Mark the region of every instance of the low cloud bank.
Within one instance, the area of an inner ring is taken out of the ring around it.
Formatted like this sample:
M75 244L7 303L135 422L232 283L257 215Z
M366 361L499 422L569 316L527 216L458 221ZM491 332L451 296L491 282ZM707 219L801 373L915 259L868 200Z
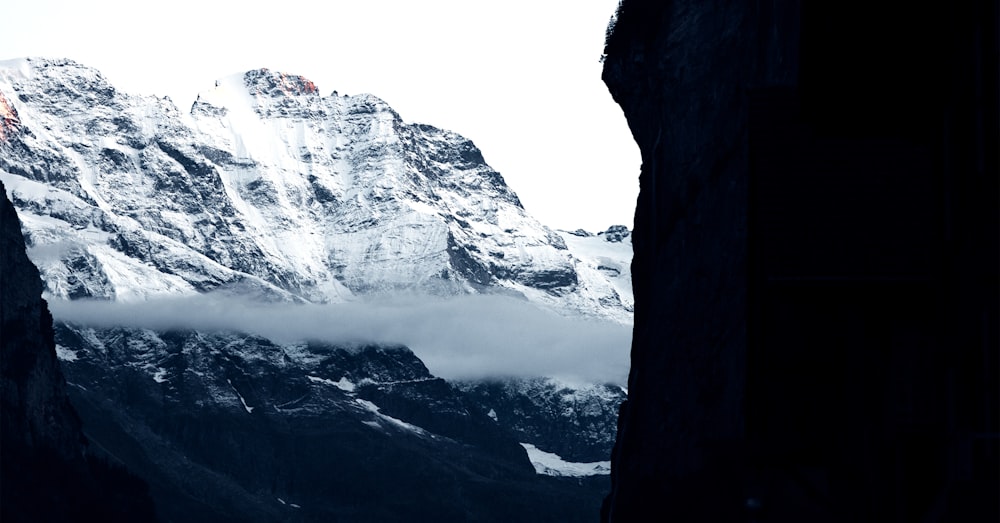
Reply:
M168 299L132 304L86 301L50 300L50 307L56 319L97 327L125 326L164 330L180 328L209 331L231 330L258 334L281 343L309 339L346 344L369 343L399 343L410 347L435 375L450 379L474 379L499 376L553 376L572 381L626 383L632 328L614 323L563 317L519 299L500 296L419 297L409 296L343 304L315 305L264 304L228 297L202 295L188 298Z

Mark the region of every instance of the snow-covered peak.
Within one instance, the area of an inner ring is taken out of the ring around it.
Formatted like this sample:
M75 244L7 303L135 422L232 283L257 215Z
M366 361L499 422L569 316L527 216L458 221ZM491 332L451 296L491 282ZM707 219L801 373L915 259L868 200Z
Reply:
M199 93L190 113L196 116L225 116L229 111L252 112L261 118L294 118L321 119L352 114L383 114L388 121L403 124L399 116L385 101L369 94L363 94L351 96L340 96L336 92L323 98L315 83L303 76L261 68L220 78L211 89Z
M28 80L36 78L46 78L64 82L73 79L85 80L93 84L107 84L102 74L97 69L83 65L73 60L64 58L56 59L37 57L27 57L0 61L0 77L9 80Z
M304 77L261 69L220 79L193 104L190 115L183 115L167 99L119 93L96 71L70 61L10 61L0 72L0 174L21 216L50 293L63 298L92 297L119 300L145 300L156 296L238 289L271 298L333 303L364 295L403 291L441 295L495 292L518 295L547 308L631 322L630 296L616 290L597 263L575 256L567 238L542 225L525 211L516 195L470 140L456 133L421 124L407 124L385 102L371 95L321 97L315 85Z
M249 71L243 75L244 83L252 96L262 95L271 97L292 96L301 96L306 95L319 96L318 87L311 81L302 76L278 72L273 72L266 68Z
M233 74L216 80L213 87L199 93L195 105L206 104L228 110L254 108L280 102L280 100L290 98L319 98L319 91L315 84L302 76L270 71L265 68ZM299 104L309 100L298 100Z

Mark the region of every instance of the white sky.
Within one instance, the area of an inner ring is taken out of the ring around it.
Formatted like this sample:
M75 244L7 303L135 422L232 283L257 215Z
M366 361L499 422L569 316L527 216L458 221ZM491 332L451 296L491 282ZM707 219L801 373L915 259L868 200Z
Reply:
M198 92L210 89L217 78L259 67L306 76L317 84L324 96L336 89L340 94L371 93L385 100L405 121L426 123L454 131L472 139L520 197L527 210L550 227L599 231L613 224L632 225L641 159L623 116L600 79L604 32L619 0L374 0L307 2L194 0L148 3L120 0L22 0L5 2L0 37L0 59L34 56L70 58L100 70L118 88L130 93L166 95L186 111Z

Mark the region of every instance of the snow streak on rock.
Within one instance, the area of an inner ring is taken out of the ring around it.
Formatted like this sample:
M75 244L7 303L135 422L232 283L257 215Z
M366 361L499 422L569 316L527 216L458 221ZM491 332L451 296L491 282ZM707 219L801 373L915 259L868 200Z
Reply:
M546 452L529 443L521 443L527 452L530 460L537 473L552 476L567 476L576 477L596 475L610 475L610 461L606 461L587 463L577 463L565 461L559 456L553 453Z

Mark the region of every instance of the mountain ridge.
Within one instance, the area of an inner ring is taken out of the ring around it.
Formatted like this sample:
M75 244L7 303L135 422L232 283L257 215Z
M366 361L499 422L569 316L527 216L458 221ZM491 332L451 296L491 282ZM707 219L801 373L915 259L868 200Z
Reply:
M74 62L25 59L0 65L0 92L8 102L0 148L0 174L23 217L31 245L55 255L38 262L53 296L71 299L83 297L132 301L210 291L248 292L274 301L347 302L358 296L413 290L439 295L497 293L521 296L544 308L629 324L631 303L602 278L579 279L580 260L568 252L563 235L535 221L470 140L426 124L406 124L388 105L372 95L323 97L307 78L261 69L221 79L193 103L189 114L182 113L167 99L121 94L96 71Z
M58 318L56 352L68 375L71 396L95 445L144 475L164 520L324 520L330 517L385 521L417 509L418 519L508 520L596 512L615 409L625 394L618 386L571 385L525 374L584 358L592 375L618 374L626 351L623 334L631 320L630 239L617 228L587 237L550 229L536 221L471 140L427 124L407 124L386 103L371 95L323 97L306 78L260 69L218 80L183 114L168 99L121 94L96 71L67 60L24 60L0 64L0 178L20 215L30 257L39 267ZM503 393L477 392L430 373L424 356L468 366L506 358L505 366L483 368ZM303 322L341 330L361 333L346 344L309 336ZM372 494L363 487L381 476L410 495ZM405 329L418 329L423 353L400 346ZM547 492L572 502L564 508L540 502ZM280 341L270 338L254 324L277 324ZM327 477L339 462L358 478ZM181 317L210 320L196 329L177 321ZM295 448L321 451L333 461L311 458ZM224 322L237 316L247 332L236 332ZM130 320L115 326L109 305ZM364 313L378 316L383 324L365 325ZM453 335L480 326L477 337ZM263 313L230 305L259 304Z

